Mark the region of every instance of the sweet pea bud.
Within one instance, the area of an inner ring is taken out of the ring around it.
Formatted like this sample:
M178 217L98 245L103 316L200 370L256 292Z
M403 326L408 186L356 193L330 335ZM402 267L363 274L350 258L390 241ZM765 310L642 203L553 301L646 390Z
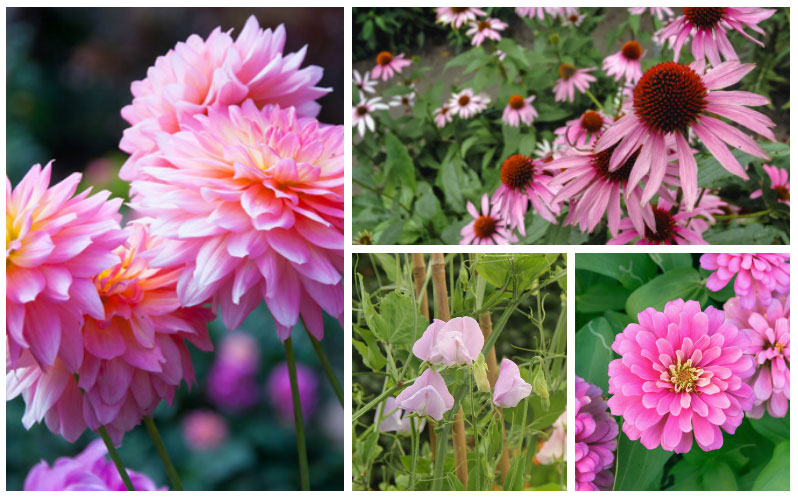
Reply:
M548 400L549 396L547 384L543 370L541 365L539 365L534 376L532 386L533 386L533 390L537 395L543 399Z
M487 365L482 354L481 353L479 357L473 365L473 374L475 381L477 385L478 391L483 392L490 392L491 388L488 380L487 373Z

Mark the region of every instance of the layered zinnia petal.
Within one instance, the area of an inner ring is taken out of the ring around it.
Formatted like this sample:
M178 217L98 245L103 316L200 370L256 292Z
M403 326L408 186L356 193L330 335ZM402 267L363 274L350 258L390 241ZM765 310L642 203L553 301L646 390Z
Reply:
M789 254L773 253L707 253L701 256L700 262L703 269L714 271L707 279L707 287L713 291L718 291L727 285L731 280L735 278L734 287L735 295L740 298L742 307L753 308L758 300L764 307L769 305L773 294L784 294L789 292Z
M607 411L607 404L602 397L601 389L577 376L575 383L576 411L575 426L575 448L576 490L611 490L614 482L614 478L611 470L614 460L614 452L617 446L618 425L615 420Z

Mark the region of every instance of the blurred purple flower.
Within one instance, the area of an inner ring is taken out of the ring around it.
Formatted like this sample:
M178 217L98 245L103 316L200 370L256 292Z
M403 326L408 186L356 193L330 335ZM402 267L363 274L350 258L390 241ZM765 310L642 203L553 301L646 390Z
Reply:
M183 419L182 424L183 435L186 443L191 449L198 451L210 450L218 447L228 438L228 429L226 421L221 415L211 410L202 409L192 411Z
M259 369L260 350L256 340L249 333L241 332L235 332L226 335L221 342L217 355L208 375L208 396L218 406L226 410L242 410L251 407L257 403L260 397L256 376Z
M294 415L289 373L287 363L283 362L275 367L271 372L268 378L266 388L268 397L274 410L283 421L293 421ZM297 379L303 416L306 420L311 417L315 410L318 400L318 383L316 375L311 369L297 362Z

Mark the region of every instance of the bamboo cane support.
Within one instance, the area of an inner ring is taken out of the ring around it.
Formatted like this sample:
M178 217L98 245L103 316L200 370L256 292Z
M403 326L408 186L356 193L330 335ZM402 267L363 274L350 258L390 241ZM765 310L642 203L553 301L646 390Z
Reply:
M415 287L416 296L420 301L420 310L422 315L429 321L430 317L428 298L428 293L422 293L426 277L426 263L423 254L414 254L412 255L413 269L413 276ZM435 430L435 424L429 420L427 428L433 463L435 458L437 440Z

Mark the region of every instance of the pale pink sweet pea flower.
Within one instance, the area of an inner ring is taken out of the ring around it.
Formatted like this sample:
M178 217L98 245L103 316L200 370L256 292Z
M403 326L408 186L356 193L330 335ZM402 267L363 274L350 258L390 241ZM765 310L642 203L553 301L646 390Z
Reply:
M436 14L436 23L451 25L454 29L458 29L462 26L477 19L477 17L485 16L486 12L478 8L470 7L440 7L435 8Z
M614 482L614 477L611 470L615 458L614 453L617 447L618 424L609 413L607 404L602 397L602 390L598 387L576 375L575 384L575 408L577 412L575 419L575 472L576 490L611 490Z
M405 413L402 409L398 407L395 397L388 397L383 405L382 415L382 419L379 424L379 431L384 433L395 432L401 435L407 435L411 433L411 416ZM424 430L425 422L424 418L417 421L417 430L419 433ZM375 414L375 424L378 419L376 412Z
M381 51L376 57L376 61L377 65L372 69L371 77L376 80L382 78L383 81L387 81L392 78L395 74L400 74L403 68L412 64L412 61L404 57L404 53L397 55L395 55L388 51Z
M478 212L476 208L469 200L467 204L467 210L474 219L461 229L462 238L460 244L464 245L473 244L483 245L494 244L509 244L517 242L518 240L514 233L508 228L506 220L500 217L498 205L494 204L491 207L489 197L487 193L482 196L481 205L482 213Z
M500 173L502 183L492 196L491 202L499 207L499 213L502 219L507 221L510 229L517 228L522 236L526 236L524 218L530 203L540 216L551 223L556 223L555 213L559 213L559 207L553 203L554 193L547 187L551 177L544 174L539 164L525 155L516 154L507 158L502 165Z
M522 378L518 366L510 359L504 358L501 363L497 380L493 389L493 401L494 405L505 408L515 407L520 401L529 396L533 387Z
M181 422L182 432L186 445L191 449L197 451L209 451L217 448L225 442L228 436L228 428L225 420L221 415L211 410L199 409L192 411L185 416Z
M707 270L715 271L707 278L707 287L713 291L717 291L725 287L735 276L734 289L736 296L740 298L743 306L749 308L753 308L757 300L764 306L769 306L773 294L784 294L789 292L790 267L788 262L790 254L785 253L705 253L700 259L701 267Z
M771 189L775 190L779 202L790 206L790 193L789 172L788 170L765 164L762 164L763 168L771 180ZM758 189L750 195L751 200L761 197L763 193L762 189Z
M575 89L584 94L591 82L596 81L596 78L589 73L595 69L594 67L578 69L570 64L561 64L559 68L560 78L554 86L555 102L565 101L574 102Z
M521 95L515 94L510 97L503 113L502 120L509 125L517 128L521 121L529 127L538 115L537 110L530 104L535 100L535 96L531 95L525 98Z
M415 381L412 385L404 389L396 398L397 407L421 416L428 416L437 421L442 419L444 413L452 408L454 404L454 398L450 393L442 376L431 368L427 368Z
M497 42L501 40L501 36L499 32L502 31L508 27L508 25L500 20L495 18L488 18L480 21L472 21L469 26L470 26L466 33L468 36L472 36L472 40L471 44L474 46L480 46L487 38Z
M535 464L549 465L559 461L563 461L566 455L567 443L567 434L566 430L567 422L567 413L563 412L557 419L553 425L553 430L546 442L541 445L534 458Z
M421 336L414 344L412 350L417 357L434 365L470 365L477 359L484 344L484 337L477 321L470 317L457 317L445 322L435 318Z
M444 104L440 107L434 110L434 121L437 127L442 128L448 123L452 121L452 115L450 107L446 104Z
M603 68L606 72L608 76L614 76L615 81L619 81L622 77L627 84L635 84L642 76L641 59L645 54L640 45L637 41L632 40L625 43L619 52L610 55L605 58L603 62Z

